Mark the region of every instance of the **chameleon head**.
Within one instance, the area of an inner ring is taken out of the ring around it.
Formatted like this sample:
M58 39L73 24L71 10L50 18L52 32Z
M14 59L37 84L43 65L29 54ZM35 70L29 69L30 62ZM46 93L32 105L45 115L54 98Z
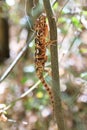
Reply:
M35 30L40 30L44 28L46 24L46 14L44 13L42 13L36 21L35 26Z
M39 16L39 21L44 22L42 21L46 21L46 15L47 14L43 13Z

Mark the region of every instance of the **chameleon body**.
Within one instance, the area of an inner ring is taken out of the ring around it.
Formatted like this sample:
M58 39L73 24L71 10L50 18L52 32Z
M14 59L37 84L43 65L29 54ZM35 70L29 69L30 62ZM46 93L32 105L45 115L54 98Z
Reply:
M46 82L43 76L44 68L46 60L47 62L46 50L48 43L51 43L46 41L48 34L48 26L46 22L46 17L43 13L42 16L41 14L37 20L36 19L35 28L36 35L35 38L35 63L36 73L38 77L41 81L43 85L47 91L50 97L52 104L53 105L54 103L53 96L52 92L50 88Z

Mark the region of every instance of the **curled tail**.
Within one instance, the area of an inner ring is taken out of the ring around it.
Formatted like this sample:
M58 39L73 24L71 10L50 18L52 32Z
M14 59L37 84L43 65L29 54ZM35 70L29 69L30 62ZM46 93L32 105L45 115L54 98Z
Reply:
M42 85L43 84L49 95L53 108L54 110L54 100L52 92L50 88L46 82L43 76L38 76L41 81Z

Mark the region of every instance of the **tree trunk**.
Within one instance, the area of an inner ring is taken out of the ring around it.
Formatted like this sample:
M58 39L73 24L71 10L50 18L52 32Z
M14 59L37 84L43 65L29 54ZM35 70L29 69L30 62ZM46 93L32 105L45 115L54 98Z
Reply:
M9 31L8 20L5 18L0 18L0 62L4 61L5 59L9 57L9 32L8 29Z

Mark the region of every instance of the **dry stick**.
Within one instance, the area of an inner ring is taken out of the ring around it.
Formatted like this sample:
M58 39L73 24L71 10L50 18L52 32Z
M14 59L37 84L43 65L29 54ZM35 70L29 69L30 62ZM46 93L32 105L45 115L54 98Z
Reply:
M16 58L8 68L1 77L0 79L0 83L5 79L14 67L22 56L27 49L29 44L33 39L35 34L33 33L31 37L27 43L20 52Z
M9 109L18 101L23 99L24 98L37 87L41 82L39 79L38 82L37 81L34 85L21 95L19 96L21 97L19 97L13 101L3 109L1 111L0 109L0 113L4 113L3 112L8 110ZM44 76L45 79L48 74L47 72Z
M60 87L59 74L59 70L58 59L58 55L57 42L55 42L55 46L51 46L50 48L51 54L51 59L52 71L52 75L53 87L52 87L54 98L54 110L57 123L58 127L58 130L66 130L65 123L64 124L64 119L63 112L61 104L60 91ZM57 29L55 20L53 14L52 9L50 3L50 1L48 0L43 0L44 5L48 19L50 30L50 40L52 41L57 40Z
M0 83L5 79L14 67L20 59L27 49L29 44L33 39L35 35L35 33L32 29L29 21L28 20L29 25L29 29L27 30L30 30L29 34L28 38L29 37L26 44L19 53L17 57L15 59L11 64L0 78ZM27 11L27 6L26 8L27 4L27 0L25 2L25 14L27 21L28 19L27 14L26 9ZM32 7L31 8L32 2L32 0L29 0L30 6L30 11ZM29 9L28 8L28 10L29 10Z
M60 10L57 16L57 20L61 15L62 11L68 3L70 1L68 0L64 3L64 4L62 8Z
M68 4L69 0L67 0L64 4L63 6L59 12L60 13L61 13L65 6Z

